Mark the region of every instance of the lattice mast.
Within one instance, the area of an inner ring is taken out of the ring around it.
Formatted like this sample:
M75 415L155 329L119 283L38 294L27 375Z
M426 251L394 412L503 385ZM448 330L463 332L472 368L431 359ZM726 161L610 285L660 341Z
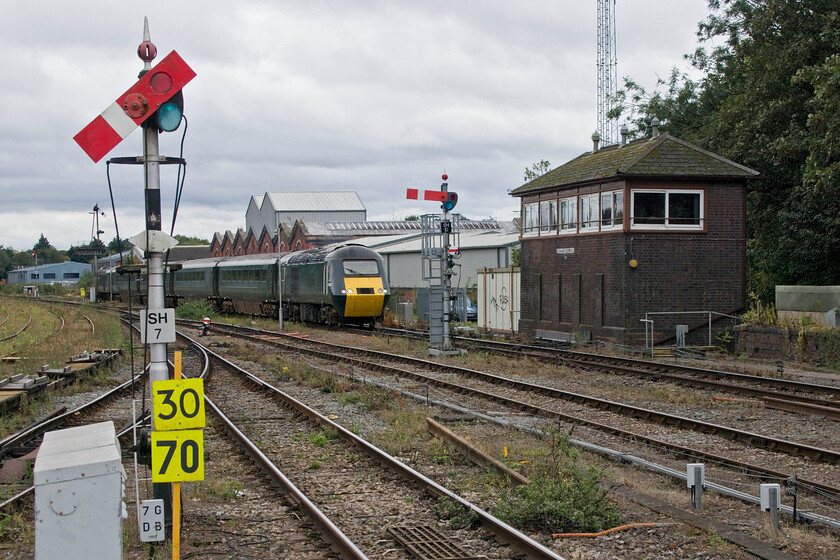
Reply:
M608 119L608 114L613 107L613 100L616 93L617 81L616 39L615 24L615 0L597 0L597 124L596 129L600 134L602 146L618 143L618 119Z

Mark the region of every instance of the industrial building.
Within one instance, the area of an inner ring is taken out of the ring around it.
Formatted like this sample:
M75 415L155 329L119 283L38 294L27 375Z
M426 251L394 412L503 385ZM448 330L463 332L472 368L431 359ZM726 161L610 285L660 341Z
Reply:
M46 264L16 269L8 272L8 284L52 284L56 283L67 284L77 283L86 272L92 272L93 268L90 264L67 261L68 262Z
M261 195L252 195L246 211L246 232L258 236L265 230L272 234L283 225L288 228L297 221L308 222L330 222L335 221L362 222L367 219L366 209L356 192L350 191L332 191L326 192L307 191L303 192L266 192Z
M532 337L566 339L595 337L628 343L644 342L649 328L656 343L674 337L676 325L687 325L689 331L706 328L707 316L693 312L714 312L716 318L742 310L746 301L746 185L758 172L655 129L653 136L600 148L593 134L593 149L510 192L521 200L522 227L520 331Z
M455 273L452 278L453 287L473 288L478 284L478 269L510 267L513 263L513 252L520 243L517 223L510 221L483 220L474 222L463 219L460 223L461 230L459 237L458 258L454 259ZM429 286L423 275L421 254L422 244L422 234L419 229L415 232L398 235L365 237L354 239L352 243L359 243L377 251L383 257L391 288L412 290Z

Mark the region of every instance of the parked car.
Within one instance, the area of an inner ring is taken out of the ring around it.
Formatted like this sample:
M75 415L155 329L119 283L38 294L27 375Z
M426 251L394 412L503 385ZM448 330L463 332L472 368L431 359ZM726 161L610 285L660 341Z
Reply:
M472 322L477 321L477 306L468 298L466 299L467 307L467 321Z

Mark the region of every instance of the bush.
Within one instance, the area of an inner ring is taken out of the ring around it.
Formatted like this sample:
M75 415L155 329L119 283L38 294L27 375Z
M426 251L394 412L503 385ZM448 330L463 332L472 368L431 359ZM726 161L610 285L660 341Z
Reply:
M200 320L204 317L215 317L218 315L210 304L205 301L189 301L176 307L176 315L181 318L195 320Z
M603 472L593 466L584 466L579 463L576 450L572 448L564 434L552 434L552 443L547 460L541 463L530 476L531 483L510 489L502 496L494 514L502 520L519 528L542 532L599 531L619 525L621 520L617 510L606 498L606 491L599 484Z

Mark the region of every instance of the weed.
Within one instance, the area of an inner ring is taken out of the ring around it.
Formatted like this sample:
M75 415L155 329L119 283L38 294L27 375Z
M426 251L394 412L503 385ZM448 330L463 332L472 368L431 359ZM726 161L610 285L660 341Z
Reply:
M309 439L311 443L319 447L323 447L330 441L337 439L338 435L335 431L330 430L326 430L321 432L315 433L309 435Z
M356 391L351 391L342 395L338 397L339 402L343 404L348 405L355 404L361 401L361 395Z
M433 505L433 509L438 518L448 522L449 527L455 529L471 527L480 521L477 513L471 509L465 507L459 502L446 496L441 496Z
M326 435L323 433L315 433L310 435L310 442L314 445L320 447L324 447L328 441Z
M312 462L309 466L308 468L311 470L317 470L321 468L321 464L318 462Z
M606 492L599 484L603 472L593 466L580 465L577 452L569 443L566 434L553 433L546 461L541 461L530 475L531 484L518 486L502 493L495 514L501 519L518 527L537 531L560 532L574 530L597 531L620 524L619 512L606 498Z
M452 454L447 451L442 441L438 439L434 439L431 443L431 447L430 452L434 463L441 464L450 464L454 462L454 458Z
M711 528L709 532L709 536L706 541L709 546L714 548L718 548L723 546L727 543L724 539L715 532L714 528Z
M244 484L240 481L209 477L202 481L198 481L192 485L192 491L196 497L205 498L213 498L225 501L233 499L241 496L244 489Z
M199 301L188 301L180 305L176 309L176 315L181 318L196 320L200 320L204 317L216 318L218 315L211 305L205 301L197 300Z

